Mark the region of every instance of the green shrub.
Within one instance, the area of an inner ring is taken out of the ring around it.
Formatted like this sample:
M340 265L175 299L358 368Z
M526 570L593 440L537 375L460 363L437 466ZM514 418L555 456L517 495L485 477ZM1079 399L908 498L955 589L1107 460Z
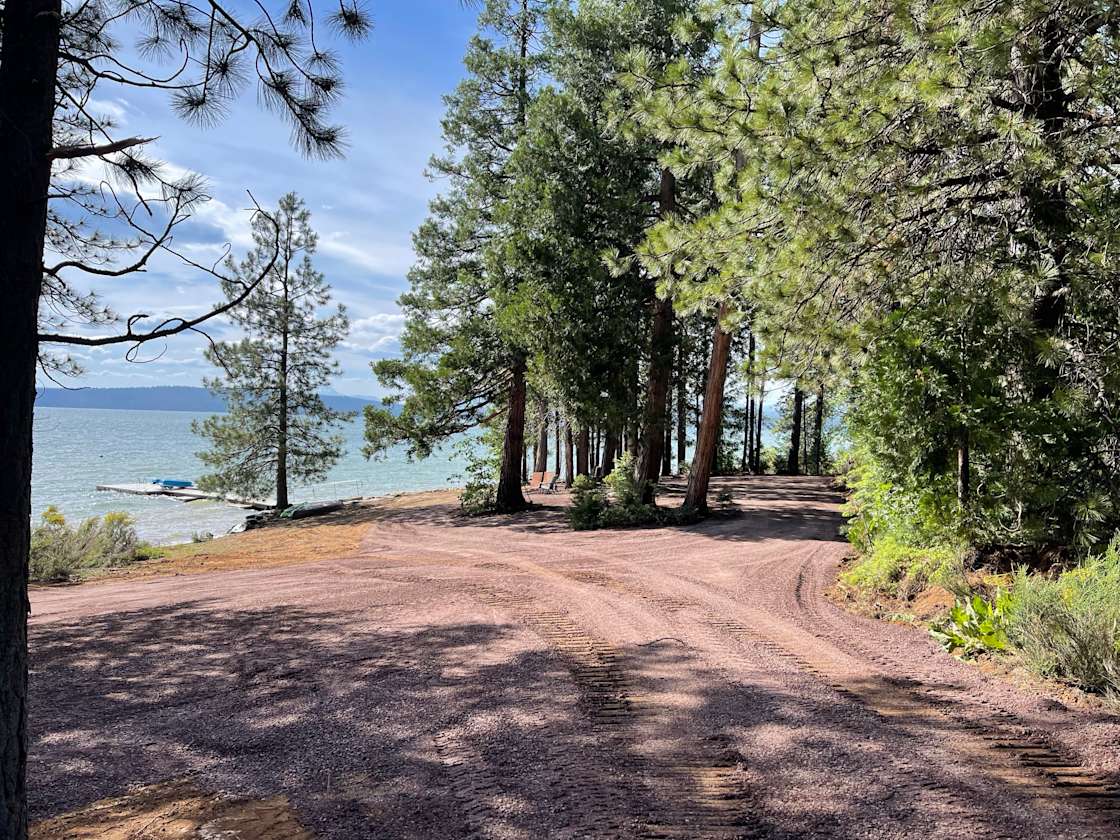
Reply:
M623 508L636 509L644 507L643 502L644 491L648 488L648 481L638 481L635 475L635 468L633 455L627 451L618 459L612 472L603 480L611 492L614 504Z
M1012 605L1007 628L1008 637L1028 667L1041 675L1066 681L1086 690L1120 696L1120 537L1119 533L1103 553L1056 577L1032 575L1022 568L1017 573L1010 591Z
M892 538L885 538L875 543L867 553L851 568L841 575L841 581L859 590L906 598L912 597L931 585L938 585L955 592L964 592L964 569L958 550L945 546L922 548L905 545Z
M569 522L574 530L593 530L601 527L603 514L607 507L605 493L596 481L587 475L576 476L572 489L571 497L572 501L568 511Z
M41 524L32 530L29 564L31 580L39 582L60 582L69 580L86 570L125 565L151 555L151 547L139 541L135 531L133 518L124 512L110 512L103 517L93 517L85 520L76 527L71 527L60 512L52 506L43 511Z
M960 650L966 657L983 652L1005 652L1009 645L1006 631L1012 599L1006 592L999 592L993 600L989 601L978 595L958 601L946 618L931 627L930 633L948 651Z
M471 480L464 487L460 495L459 502L462 511L471 516L479 516L491 513L496 509L497 489L497 484L492 481L482 480Z
M867 552L877 543L888 539L908 546L924 546L954 544L960 541L963 531L955 499L955 485L943 476L931 481L906 483L863 450L857 447L850 452L848 469L842 480L851 492L844 512L848 519L846 530L849 541L862 552Z

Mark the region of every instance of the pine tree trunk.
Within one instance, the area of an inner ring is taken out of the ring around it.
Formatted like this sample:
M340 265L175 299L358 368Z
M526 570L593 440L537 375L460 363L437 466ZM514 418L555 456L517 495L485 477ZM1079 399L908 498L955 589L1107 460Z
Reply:
M713 336L711 360L706 378L703 411L697 434L697 440L684 503L685 508L702 512L707 510L707 496L710 478L721 436L724 393L732 336L722 328L721 320L725 314L725 306L721 306L720 316L717 320Z
M661 475L667 476L672 474L672 417L671 394L667 398L663 425L665 434L664 444L662 450Z
M665 434L666 402L672 376L673 358L673 331L674 311L671 297L663 300L655 296L651 329L650 356L643 423L642 439L636 468L637 478L648 482L643 501L647 504L653 502L655 486L660 476ZM676 211L676 178L669 169L663 167L660 178L659 213L662 219L672 216Z
M564 452L565 466L564 479L566 487L571 487L574 481L575 474L574 453L574 438L571 423L569 422L565 425L564 442Z
M590 429L586 424L580 423L576 446L576 475L588 475L590 471L591 442Z
M554 412L555 430L555 467L554 472L556 476L561 476L561 443L562 437L561 420L559 411Z
M521 474L522 484L527 484L529 476L528 465L528 446L523 444L522 448L521 467Z
M601 473L604 477L608 475L613 471L614 467L616 453L619 437L616 431L612 428L608 428L603 434L602 450Z
M762 474L761 458L762 440L762 433L764 414L765 378L763 375L759 382L759 392L758 405L756 415L756 427L754 443L755 447L754 460L754 470L756 474Z
M525 380L526 364L524 359L518 358L512 366L506 431L504 440L498 487L496 493L496 506L499 512L511 512L524 509L527 505L522 490L522 484L518 468L525 447L524 434L525 430L526 386Z
M756 343L753 331L749 334L748 353L747 393L747 405L745 409L744 454L743 459L742 472L746 473L753 472L754 442L754 398L753 394L754 384L754 366Z
M26 795L28 655L27 642L27 587L30 538L32 447L36 368L39 350L37 331L50 174L50 158L61 10L59 0L10 0L4 5L0 51L0 183L5 184L0 200L0 340L0 381L5 389L0 404L0 607L0 837L24 840L28 831Z
M676 386L676 403L677 449L676 455L677 463L677 474L683 473L687 454L687 386L683 342L678 342L677 363L678 372Z
M538 435L535 448L534 473L543 473L548 471L549 437L549 414L546 407L542 404L538 413L539 424L538 429Z
M289 506L287 469L288 463L289 418L288 413L288 371L289 325L288 264L285 262L283 280L283 297L284 313L281 330L281 344L279 382L279 406L276 479L276 509L284 510ZM289 226L289 242L291 233Z
M958 440L957 493L958 505L961 511L967 510L971 492L970 467L970 438L967 430L963 430L959 433Z
M822 475L823 469L823 427L825 403L825 387L822 381L819 385L815 404L814 425L813 462L813 470L815 475Z
M804 397L803 392L799 387L795 387L793 398L793 412L790 445L787 461L787 471L791 476L800 474L799 459L801 443L803 403Z

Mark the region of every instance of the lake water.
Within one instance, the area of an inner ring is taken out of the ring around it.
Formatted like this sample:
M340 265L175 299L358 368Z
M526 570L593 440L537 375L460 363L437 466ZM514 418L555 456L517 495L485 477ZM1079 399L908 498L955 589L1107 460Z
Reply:
M197 480L204 470L194 453L203 448L203 441L191 432L191 421L208 415L188 412L50 408L36 409L32 493L34 519L49 505L57 507L71 522L120 509L134 515L141 538L163 544L188 541L194 532L224 533L244 520L247 511L219 502L200 501L187 503L166 498L151 498L95 490L98 484L146 483L157 477ZM402 447L390 452L385 460L367 461L361 455L362 427L360 418L344 427L347 455L333 468L325 485L293 489L292 496L295 501L373 495L457 486L466 463L452 446L424 461L408 462Z

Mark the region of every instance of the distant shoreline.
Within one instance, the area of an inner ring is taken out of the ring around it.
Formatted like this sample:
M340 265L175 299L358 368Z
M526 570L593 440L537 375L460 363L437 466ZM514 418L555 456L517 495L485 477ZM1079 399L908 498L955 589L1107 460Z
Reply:
M40 388L36 397L36 408L64 408L151 411L171 411L205 413L225 413L227 406L221 398L212 395L205 388L189 386L156 386L131 388ZM345 412L360 412L368 405L380 405L380 401L368 398L322 393L322 398L329 408Z

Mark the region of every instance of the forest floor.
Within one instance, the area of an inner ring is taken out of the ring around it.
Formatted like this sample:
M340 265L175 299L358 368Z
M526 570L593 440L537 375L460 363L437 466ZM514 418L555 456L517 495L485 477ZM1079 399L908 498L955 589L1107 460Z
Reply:
M1120 718L1103 710L1072 707L1039 688L1012 684L942 653L924 632L847 613L825 597L849 548L838 536L839 500L826 480L808 478L716 479L711 491L732 490L734 508L691 527L572 533L563 519L564 496L538 497L544 507L511 517L467 519L457 515L452 494L424 494L369 506L337 520L217 541L123 579L32 591L31 790L35 840L146 838L551 838L1113 838L1120 832Z

